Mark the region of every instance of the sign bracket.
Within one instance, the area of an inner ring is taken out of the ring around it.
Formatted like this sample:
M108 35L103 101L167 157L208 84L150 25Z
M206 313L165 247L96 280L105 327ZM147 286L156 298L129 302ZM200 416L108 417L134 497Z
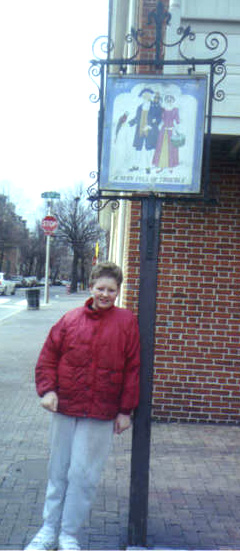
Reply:
M148 24L155 27L155 40L149 39L146 30L132 28L130 34L125 36L124 43L134 49L134 54L129 57L119 58L114 57L115 44L110 37L97 37L93 44L93 53L95 57L90 61L89 75L97 88L97 92L90 94L90 102L99 104L98 133L98 170L89 175L95 182L88 187L88 198L92 204L94 210L101 210L110 203L114 211L119 205L119 200L128 200L133 201L144 197L144 193L120 193L117 197L109 191L105 192L99 189L99 184L101 161L106 94L106 76L107 72L125 75L129 67L141 74L141 68L148 69L148 73L161 76L164 67L170 67L174 69L182 67L188 74L196 73L198 69L205 71L208 76L208 103L206 116L207 122L207 128L205 136L205 152L202 170L202 190L200 194L183 195L155 193L156 197L161 197L168 202L177 201L194 202L214 202L210 189L210 156L211 134L213 101L222 102L226 95L220 86L226 75L226 68L224 55L228 47L227 37L220 31L211 31L205 38L206 57L197 58L186 54L196 37L190 26L179 28L177 32L179 39L172 43L165 43L163 38L165 25L170 24L172 14L168 13L160 0L156 3L156 10L152 10L148 15ZM164 59L164 52L170 48L178 48L178 59ZM152 55L145 58L141 57L144 49Z

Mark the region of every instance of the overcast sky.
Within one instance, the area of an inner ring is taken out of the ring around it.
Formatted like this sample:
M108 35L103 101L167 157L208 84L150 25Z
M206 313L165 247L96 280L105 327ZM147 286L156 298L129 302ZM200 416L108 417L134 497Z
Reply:
M44 205L40 194L45 191L73 189L81 181L87 186L91 184L89 173L96 168L97 136L97 113L98 107L89 101L89 94L96 91L88 75L89 61L92 57L92 43L97 36L107 34L108 0L93 0L86 2L79 0L0 0L0 193L5 192L16 205L16 212L24 217L30 225L38 214L38 206Z

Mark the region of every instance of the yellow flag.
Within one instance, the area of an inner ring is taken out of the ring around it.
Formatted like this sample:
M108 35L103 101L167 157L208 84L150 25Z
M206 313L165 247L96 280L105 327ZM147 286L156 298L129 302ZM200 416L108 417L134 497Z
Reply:
M98 259L99 251L99 244L97 240L95 247L95 255L96 259Z

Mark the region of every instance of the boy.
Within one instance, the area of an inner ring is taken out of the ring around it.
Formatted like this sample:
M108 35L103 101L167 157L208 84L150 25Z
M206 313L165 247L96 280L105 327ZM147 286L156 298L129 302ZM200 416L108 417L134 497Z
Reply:
M130 413L137 406L139 397L139 336L136 317L128 310L114 306L123 278L121 269L113 263L105 262L95 265L92 271L89 284L92 296L84 305L65 314L52 328L41 351L36 368L36 386L42 406L53 413L52 424L51 449L48 473L49 477L43 514L44 525L25 549L48 549L75 550L80 549L78 538L81 526L89 510L104 466L110 449L113 433L119 434L130 426Z

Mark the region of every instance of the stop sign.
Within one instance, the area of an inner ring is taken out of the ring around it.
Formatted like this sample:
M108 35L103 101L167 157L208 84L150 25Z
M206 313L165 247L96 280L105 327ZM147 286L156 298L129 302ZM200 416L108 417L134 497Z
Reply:
M58 224L57 218L55 216L51 215L46 215L42 221L42 224L41 224L45 234L48 235L52 235L57 228Z

